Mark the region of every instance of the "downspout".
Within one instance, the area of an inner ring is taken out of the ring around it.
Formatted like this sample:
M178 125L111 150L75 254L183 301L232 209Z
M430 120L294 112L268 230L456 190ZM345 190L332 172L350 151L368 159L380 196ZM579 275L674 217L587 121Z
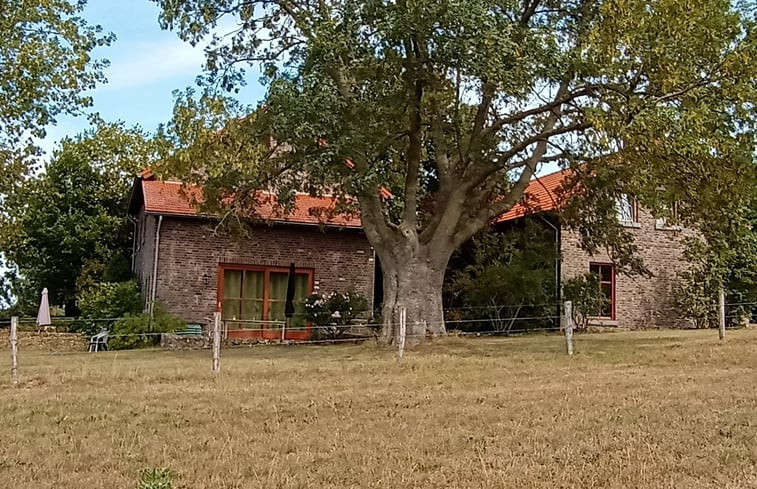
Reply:
M556 254L555 259L555 297L557 301L555 323L556 324L555 328L560 329L561 307L560 301L561 295L560 273L561 269L560 246L560 240L561 236L560 229L553 224L540 213L540 219L553 229L555 237L555 250Z
M127 214L127 220L132 223L133 230L132 234L133 234L132 242L131 259L131 273L133 278L135 271L136 248L137 238L137 221L132 216Z
M149 311L151 318L153 317L154 311L154 305L156 297L157 285L158 260L159 258L160 232L163 218L162 214L158 218L158 222L156 227L154 255L152 279L151 297Z

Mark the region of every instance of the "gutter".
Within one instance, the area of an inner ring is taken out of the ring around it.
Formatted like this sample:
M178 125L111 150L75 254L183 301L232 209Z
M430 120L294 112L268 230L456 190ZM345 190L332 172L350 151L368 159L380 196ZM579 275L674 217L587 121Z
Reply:
M154 313L154 306L156 297L157 287L158 260L159 258L160 232L163 218L162 214L158 218L155 237L155 244L153 264L151 295L149 307L149 313L152 319Z
M295 221L258 219L258 222L253 221L253 224L258 225L273 226L277 225L296 226L316 228L323 228L341 230L349 229L363 231L363 226L329 224L297 222ZM145 214L150 215L183 218L189 219L220 220L217 215L201 214L189 214L178 212L165 212L145 209Z
M137 234L137 221L131 215L127 214L127 219L132 225L132 230L133 238L132 236L131 263L131 273L133 278L135 272L135 262L136 256L137 250L136 252Z

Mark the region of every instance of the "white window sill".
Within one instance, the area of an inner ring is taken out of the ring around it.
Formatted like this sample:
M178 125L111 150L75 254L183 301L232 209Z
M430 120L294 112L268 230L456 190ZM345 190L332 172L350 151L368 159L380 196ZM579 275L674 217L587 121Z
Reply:
M598 318L593 318L589 320L589 326L596 326L613 327L617 327L619 324L617 320L606 319Z
M641 224L639 222L629 221L619 221L619 224L624 227L631 228L640 228Z
M669 231L680 231L683 229L682 226L672 225L673 226L657 223L655 223L655 228L656 230Z

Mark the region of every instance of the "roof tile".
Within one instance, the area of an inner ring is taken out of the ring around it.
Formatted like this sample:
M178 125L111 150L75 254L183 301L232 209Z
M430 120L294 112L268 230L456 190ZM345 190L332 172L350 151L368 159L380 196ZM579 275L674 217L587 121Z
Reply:
M566 178L570 174L570 170L562 170L560 171L536 178L530 181L521 200L507 212L496 219L496 222L503 222L519 218L526 215L553 210L562 206L562 198L560 194L560 190Z
M317 197L301 194L295 195L295 209L290 213L285 214L275 206L276 197L267 193L255 210L261 219L277 222L323 225L354 228L361 228L361 221L359 217L342 214L330 216L329 211L334 209L337 202L336 197ZM193 201L202 202L203 193L200 187L183 184L179 182L171 182L143 179L141 183L144 199L145 211L151 213L191 216L198 215L197 209L193 206Z

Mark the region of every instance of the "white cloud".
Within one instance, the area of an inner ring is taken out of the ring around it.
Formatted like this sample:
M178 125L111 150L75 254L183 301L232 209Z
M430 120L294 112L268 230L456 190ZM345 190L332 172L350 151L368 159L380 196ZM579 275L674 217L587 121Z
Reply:
M119 90L143 87L174 78L192 76L199 74L205 59L202 47L195 47L174 38L163 42L138 42L121 45L120 55L110 55L111 64L105 73L109 81L100 90Z

